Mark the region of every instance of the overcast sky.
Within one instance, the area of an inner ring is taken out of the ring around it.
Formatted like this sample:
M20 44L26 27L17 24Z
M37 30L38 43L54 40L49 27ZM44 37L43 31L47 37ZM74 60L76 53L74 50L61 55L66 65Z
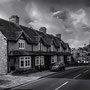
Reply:
M62 34L62 38L65 42L69 43L72 48L76 48L84 46L84 44L88 44L89 43L90 35L90 1L88 0L0 0L0 18L2 18L8 20L8 18L12 15L18 15L20 18L20 24L22 24L26 26L32 27L36 29L38 29L43 26L45 26L47 29L47 33L56 35L54 34L60 33Z

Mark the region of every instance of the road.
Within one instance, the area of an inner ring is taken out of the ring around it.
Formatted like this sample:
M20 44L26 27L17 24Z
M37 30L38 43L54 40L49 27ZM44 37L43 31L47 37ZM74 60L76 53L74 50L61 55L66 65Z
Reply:
M31 82L27 84L17 87L13 89L10 90L90 90L90 66L86 67L88 66L84 67L80 67L64 71L57 72L56 74L50 76L37 80L33 82Z

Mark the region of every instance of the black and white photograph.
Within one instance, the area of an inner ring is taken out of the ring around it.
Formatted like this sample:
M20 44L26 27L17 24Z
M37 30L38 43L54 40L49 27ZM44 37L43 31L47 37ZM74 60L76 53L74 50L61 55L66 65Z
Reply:
M90 90L90 0L0 0L0 90Z

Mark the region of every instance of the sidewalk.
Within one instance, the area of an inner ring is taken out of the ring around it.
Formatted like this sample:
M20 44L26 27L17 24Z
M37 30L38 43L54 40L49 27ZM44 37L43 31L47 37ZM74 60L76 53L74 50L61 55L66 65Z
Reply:
M0 88L9 88L13 87L24 84L30 82L31 82L40 78L50 75L57 73L55 72L51 72L48 70L40 72L39 72L26 75L17 76L9 75L0 75L0 83L2 80L2 83L0 84ZM73 69L73 68L77 68L78 66L74 67L67 67L66 70ZM79 67L80 67L80 66L79 65Z

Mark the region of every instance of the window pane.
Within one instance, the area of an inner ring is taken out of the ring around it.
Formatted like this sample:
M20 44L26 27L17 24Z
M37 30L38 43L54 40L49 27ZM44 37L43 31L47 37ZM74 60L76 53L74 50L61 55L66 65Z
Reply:
M21 57L19 58L22 60L25 58Z
M24 58L27 59L27 57Z
M20 49L24 49L25 47L25 41L23 40L19 40L19 47Z
M30 59L30 57L27 58Z
M20 42L19 44L19 49L20 47Z
M29 66L27 64L27 59L25 62L25 66Z
M37 58L36 63L36 65L39 65L39 60Z
M45 59L41 60L41 65L44 65L44 60Z
M23 68L24 64L24 61L21 61L21 65Z
M28 66L30 66L30 61L28 59Z
M40 65L40 56L36 56L35 59L35 65Z

